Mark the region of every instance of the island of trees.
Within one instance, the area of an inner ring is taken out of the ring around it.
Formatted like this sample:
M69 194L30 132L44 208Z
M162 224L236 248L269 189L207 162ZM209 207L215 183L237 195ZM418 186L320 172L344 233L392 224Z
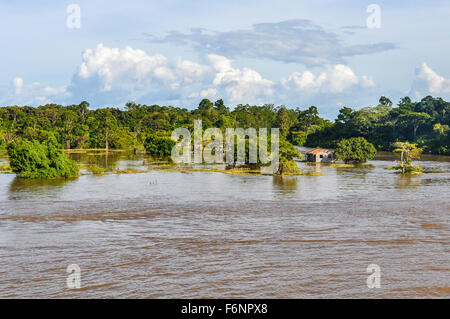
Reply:
M150 154L161 156L169 155L174 142L170 138L171 132L178 127L184 127L192 131L195 120L202 119L203 128L216 127L224 131L227 128L269 128L278 127L280 131L280 162L283 164L281 170L293 169L292 159L298 155L292 145L301 145L313 147L350 149L356 145L362 145L368 153L360 158L353 158L347 154L339 154L344 161L364 161L373 157L373 150L369 144L373 145L377 150L390 151L399 150L399 142L413 144L422 151L435 154L450 155L450 103L440 98L428 96L419 101L414 102L408 97L402 98L395 107L388 98L382 96L376 106L357 109L342 106L336 119L332 121L320 117L316 106L305 108L290 108L268 104L260 106L238 104L232 111L221 99L213 102L203 98L196 109L190 110L181 107L137 104L133 102L126 103L125 108L106 108L90 109L89 103L84 101L76 105L66 105L48 104L37 107L25 106L10 106L0 107L0 148L21 149L31 148L31 144L36 146L41 154L49 154L55 149L131 149L137 152L146 150ZM76 173L71 163L57 156L48 157L43 166L56 167L55 157L63 163L64 169L55 171L49 175L72 175ZM410 156L403 166L408 167ZM30 173L25 172L20 173L26 175Z

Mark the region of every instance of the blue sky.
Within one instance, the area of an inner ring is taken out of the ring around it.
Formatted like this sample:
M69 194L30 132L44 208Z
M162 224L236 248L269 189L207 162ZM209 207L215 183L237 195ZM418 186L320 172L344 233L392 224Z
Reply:
M0 33L3 44L0 53L2 68L0 75L0 105L39 105L49 103L73 104L87 99L93 107L120 106L131 100L147 104L161 104L194 108L202 98L216 99L223 98L227 105L271 103L303 108L317 104L322 115L333 118L341 106L362 107L376 104L380 95L386 95L396 102L406 94L417 100L429 94L450 99L450 42L447 35L450 28L450 4L446 1L333 1L329 0L307 1L292 0L224 1L39 1L35 3L0 1ZM67 6L75 3L80 9L80 28L69 28ZM371 13L366 10L371 3L380 7L380 28L368 28L367 20Z

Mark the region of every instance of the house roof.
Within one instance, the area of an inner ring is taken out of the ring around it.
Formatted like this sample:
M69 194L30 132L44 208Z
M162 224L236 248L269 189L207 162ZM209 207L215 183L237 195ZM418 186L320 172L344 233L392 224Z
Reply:
M308 154L316 155L317 154L325 151L329 151L328 150L320 148L316 148L318 149L315 149L307 153Z

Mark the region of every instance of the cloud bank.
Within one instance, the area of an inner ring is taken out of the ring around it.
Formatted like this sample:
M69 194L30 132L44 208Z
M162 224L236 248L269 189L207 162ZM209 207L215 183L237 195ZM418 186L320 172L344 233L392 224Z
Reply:
M222 32L213 32L203 29L194 29L189 33L184 33L172 31L162 38L158 38L148 35L149 42L167 43L192 47L195 51L207 54L218 54L233 58L243 57L248 58L261 58L284 62L300 63L309 67L327 64L344 64L347 57L377 53L395 49L397 45L387 42L381 42L369 44L345 45L337 34L327 31L308 20L298 19L272 23L255 24L251 29Z
M190 108L195 107L202 98L217 99L222 98L227 105L272 103L296 106L308 106L312 104L337 108L343 105L356 106L362 103L361 96L375 100L378 98L375 80L369 75L359 75L346 64L329 65L321 69L307 69L301 72L295 70L280 79L268 79L252 68L234 66L233 60L219 54L208 54L202 63L178 58L170 59L161 54L151 54L128 46L124 48L114 48L99 44L95 48L85 50L79 65L69 85L63 85L56 88L36 82L30 83L18 76L12 80L10 86L0 89L2 98L0 104L5 105L21 104L38 105L50 103L73 104L87 99L93 107L118 106L124 105L128 101L150 104L156 103ZM438 74L425 63L416 71L416 76L410 91L410 96L418 99L429 94L444 95L450 93L450 80Z

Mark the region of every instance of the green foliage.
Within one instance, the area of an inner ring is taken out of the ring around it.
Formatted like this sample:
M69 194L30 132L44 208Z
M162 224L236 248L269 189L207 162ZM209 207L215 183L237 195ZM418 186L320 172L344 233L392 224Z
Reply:
M377 152L374 146L365 139L361 137L356 137L358 138L343 139L338 143L336 148L335 155L336 159L342 160L346 163L353 162L363 163L374 158Z
M363 137L380 150L391 151L393 142L400 140L411 142L426 147L426 152L450 155L450 134L446 128L450 123L450 103L438 98L427 96L418 102L414 102L408 97L402 98L397 107L393 107L391 102L385 97L380 98L380 104L374 107L370 107L354 110L344 106L332 126L325 126L308 135L305 145L315 147L336 147L338 141L343 138L358 137Z
M307 139L307 133L304 131L293 131L290 136L290 141L295 145L300 145L298 146L304 145Z
M98 165L96 164L92 164L88 166L87 165L87 170L95 175L102 175L106 172L106 168Z
M428 96L415 103L408 97L403 97L396 107L387 97L381 97L377 106L357 109L343 107L334 122L321 118L316 105L303 109L265 104L261 106L239 104L231 111L222 100L212 101L205 99L201 101L196 109L191 110L169 106L149 105L127 102L125 109L111 108L89 109L89 103L84 101L77 105L63 105L49 104L36 107L22 106L0 107L0 148L18 137L30 140L46 141L49 135L54 135L60 148L83 148L142 149L147 137L163 132L167 136L174 128L185 127L192 131L194 120L202 120L204 128L219 127L223 132L225 128L280 128L280 136L294 144L315 147L335 148L340 140L355 137L363 137L380 150L391 151L393 141L407 141L426 148L427 152L450 155L450 103L438 98Z
M283 175L287 176L301 174L301 170L298 167L297 162L292 160L288 160L284 158L280 158L279 167L278 171L277 171L276 175Z
M7 148L10 161L10 165L13 172L17 173L19 177L26 178L49 178L62 177L66 178L78 175L79 168L74 161L70 160L64 152L58 148L55 137L51 137L43 143L36 140L31 141L25 140L17 140L9 143Z
M422 168L419 166L411 166L405 167L404 165L400 164L393 167L388 168L390 169L400 171L400 173L405 174L418 174L422 173Z
M162 157L166 157L171 155L172 148L175 146L176 142L171 139L170 137L158 135L156 134L151 134L153 135L149 135L145 141L144 145L146 150L150 155Z
M288 140L281 139L279 146L279 168L276 174L279 175L291 175L300 174L301 172L298 167L297 162L293 159L301 159L301 154Z
M396 168L401 170L403 174L408 173L420 171L422 169L418 166L412 166L412 160L419 159L423 151L423 148L419 148L416 144L414 144L407 142L397 142L393 144L395 148L394 152L400 153L400 162Z

